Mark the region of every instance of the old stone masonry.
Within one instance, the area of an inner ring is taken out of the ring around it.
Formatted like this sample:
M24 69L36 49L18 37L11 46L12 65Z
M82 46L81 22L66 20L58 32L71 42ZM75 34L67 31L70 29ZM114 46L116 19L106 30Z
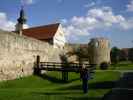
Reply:
M60 61L59 52L61 52L59 48L57 51L57 49L45 42L40 41L36 39L30 38L25 36L21 36L12 32L1 31L0 29L0 81L5 80L9 80L19 78L25 76L32 75L33 73L33 68L35 64L36 60L36 56L38 55L40 56L42 61L55 61L59 62Z

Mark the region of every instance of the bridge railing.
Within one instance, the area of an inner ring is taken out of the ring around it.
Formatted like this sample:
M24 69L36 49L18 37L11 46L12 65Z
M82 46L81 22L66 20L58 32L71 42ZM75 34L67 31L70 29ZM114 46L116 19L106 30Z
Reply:
M78 63L66 63L52 62L40 62L38 66L38 69L42 70L55 71L64 71L68 72L66 71L71 72L79 72L81 70L82 66L82 64ZM85 64L83 65L87 67L86 68L90 71L95 69L95 67L96 69L95 64Z
M76 63L64 63L60 62L62 63L58 62L40 62L40 66L56 66L69 65L68 68L69 66L72 67L82 67L83 64L87 67L89 68L90 67L96 66L96 64L86 64L82 63L84 64Z

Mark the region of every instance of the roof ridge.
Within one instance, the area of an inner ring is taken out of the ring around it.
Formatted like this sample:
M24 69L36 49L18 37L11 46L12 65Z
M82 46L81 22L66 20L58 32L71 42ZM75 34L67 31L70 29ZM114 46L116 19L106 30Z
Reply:
M26 29L22 29L24 30L33 29L39 28L52 26L57 25L58 25L59 27L60 23L53 23L49 24L43 25L31 27Z

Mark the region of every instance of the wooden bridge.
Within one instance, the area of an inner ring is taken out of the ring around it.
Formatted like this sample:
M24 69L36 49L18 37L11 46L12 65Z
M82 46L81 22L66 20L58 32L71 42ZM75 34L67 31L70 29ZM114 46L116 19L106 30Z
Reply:
M88 70L88 73L94 73L94 71L96 67L95 66L97 65L93 64L87 64L73 63L66 63L52 62L40 62L40 58L38 55L36 64L34 68L34 74L39 75L40 75L42 70L51 71L58 71L62 72L62 79L65 80L69 79L64 77L68 77L68 72L80 72L82 68L83 64Z
M70 72L80 72L81 69L83 64L77 63L66 63L52 62L40 62L40 58L41 57L37 56L37 59L36 66L33 68L37 71L45 70L48 71L55 71ZM90 72L94 70L95 68L95 64L84 64L84 65L88 70Z

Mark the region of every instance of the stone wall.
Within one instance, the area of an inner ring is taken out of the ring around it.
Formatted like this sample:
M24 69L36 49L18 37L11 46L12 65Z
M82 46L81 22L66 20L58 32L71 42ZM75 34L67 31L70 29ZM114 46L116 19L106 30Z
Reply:
M38 40L24 36L20 36L12 32L8 32L2 31L0 29L0 80L9 80L19 78L25 76L32 75L33 73L33 68L36 61L36 56L39 55L40 55L41 61L46 61L44 62L51 61L55 61L60 62L60 53L61 51L54 48L50 45L48 43L42 42Z
M91 40L88 46L89 47L88 51L89 49L89 60L91 64L98 64L98 65L104 62L109 63L110 63L110 48L109 44L110 44L108 39L104 38L95 38L91 39Z
M99 65L104 62L109 63L110 63L110 41L108 39L101 37L97 38L92 38L90 42L87 44L89 45L85 44L68 44L65 46L65 50L67 57L68 61L71 62L79 62L79 60L86 63L86 62L92 64L97 64ZM77 50L81 50L82 54L82 58L81 55L79 58L79 53L77 56L76 52Z

